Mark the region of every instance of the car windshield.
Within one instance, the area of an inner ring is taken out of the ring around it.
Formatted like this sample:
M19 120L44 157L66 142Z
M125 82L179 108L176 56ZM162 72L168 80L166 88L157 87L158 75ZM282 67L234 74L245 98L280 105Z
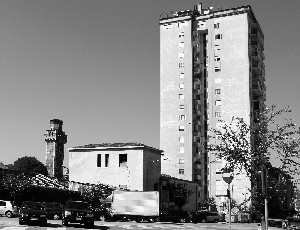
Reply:
M31 209L39 210L43 209L43 207L41 203L35 202L27 202L23 204L22 207L22 208Z
M67 204L66 202L65 208L69 208L82 209L88 209L88 207L89 207L87 203L83 202L68 202Z
M58 203L46 203L43 205L47 208L60 208L60 204Z

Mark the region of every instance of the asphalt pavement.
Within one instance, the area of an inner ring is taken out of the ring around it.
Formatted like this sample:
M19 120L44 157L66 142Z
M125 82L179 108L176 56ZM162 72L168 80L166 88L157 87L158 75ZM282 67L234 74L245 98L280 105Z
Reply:
M200 223L196 224L192 223L169 223L165 222L147 223L126 222L107 222L95 221L95 225L93 229L112 230L137 229L148 229L155 230L170 229L170 230L174 229L205 230L203 229L212 230L229 230L229 223ZM18 218L14 218L0 217L0 230L43 230L47 229L66 230L81 230L85 229L82 225L74 224L64 228L61 224L61 220L48 220L48 224L47 227L43 227L31 225L29 227L28 225L20 226L18 223ZM232 230L258 230L257 224L239 223L233 223L231 227ZM275 230L281 230L281 228L271 228Z

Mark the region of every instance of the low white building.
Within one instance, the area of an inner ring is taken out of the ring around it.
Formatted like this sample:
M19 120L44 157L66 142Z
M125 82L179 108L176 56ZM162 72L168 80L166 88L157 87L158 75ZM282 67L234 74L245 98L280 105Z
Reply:
M159 190L159 180L161 173L161 155L163 151L138 143L106 143L102 144L92 144L70 148L68 149L69 153L69 180L82 183L87 183L96 184L100 183L105 184L123 189L142 191L150 191Z

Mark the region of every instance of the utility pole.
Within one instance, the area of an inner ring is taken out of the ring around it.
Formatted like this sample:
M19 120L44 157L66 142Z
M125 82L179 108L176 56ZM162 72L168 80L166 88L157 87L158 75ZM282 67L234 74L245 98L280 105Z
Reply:
M226 172L224 171L222 175L223 180L228 184L227 194L228 198L228 204L229 220L229 229L231 230L231 197L230 192L231 194L230 184L232 181L234 177L232 172Z

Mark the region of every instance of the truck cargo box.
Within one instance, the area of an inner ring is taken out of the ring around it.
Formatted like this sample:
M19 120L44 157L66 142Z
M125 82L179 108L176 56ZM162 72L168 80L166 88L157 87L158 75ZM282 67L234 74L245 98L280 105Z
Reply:
M150 191L146 192L138 191L114 191L113 194L112 210L114 215L140 216L150 217L151 216L159 216L159 193L156 191Z

